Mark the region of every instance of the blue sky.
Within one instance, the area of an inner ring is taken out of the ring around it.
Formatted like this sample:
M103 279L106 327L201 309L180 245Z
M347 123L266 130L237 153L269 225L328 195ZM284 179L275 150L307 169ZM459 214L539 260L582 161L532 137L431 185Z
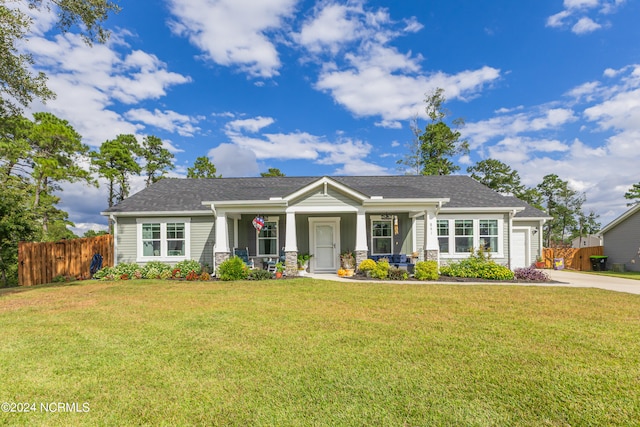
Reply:
M405 155L412 135L409 125L414 116L424 128L424 97L436 87L444 88L451 119L461 117L467 122L461 131L472 147L470 155L455 159L464 174L467 167L485 158L497 158L518 171L525 184L535 186L546 174L555 173L587 196L586 210L595 210L604 226L627 208L623 193L640 179L640 30L640 3L636 0L560 0L424 1L168 0L120 0L121 12L106 23L113 32L109 43L88 48L74 32L60 35L52 25L56 18L45 12L35 17L33 34L23 47L36 58L35 69L45 71L58 99L29 107L31 111L49 111L69 121L93 149L120 133L159 136L176 157L172 176L184 176L196 157L208 155L223 176L255 176L273 166L287 175L373 175L402 174L395 163ZM98 213L106 207L106 189L65 184L61 202L80 233L89 228L105 228L106 222ZM134 192L143 187L142 179L133 179Z

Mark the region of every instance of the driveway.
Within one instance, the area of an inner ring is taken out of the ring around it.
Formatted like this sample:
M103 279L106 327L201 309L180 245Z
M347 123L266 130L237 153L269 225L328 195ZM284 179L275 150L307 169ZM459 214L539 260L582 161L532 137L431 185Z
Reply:
M640 294L640 280L628 279L588 274L576 272L568 270L545 270L551 279L562 283L557 285L571 287L585 287L598 288L602 289L635 294Z

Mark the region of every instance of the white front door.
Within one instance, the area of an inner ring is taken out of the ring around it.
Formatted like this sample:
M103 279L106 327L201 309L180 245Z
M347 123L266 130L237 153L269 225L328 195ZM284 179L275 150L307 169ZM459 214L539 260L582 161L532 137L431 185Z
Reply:
M319 273L326 272L336 272L339 266L338 262L339 254L339 218L310 218L310 246L313 256L311 259L311 272L315 272Z
M512 241L511 269L522 268L528 267L529 251L529 229L525 228L514 228L511 235Z

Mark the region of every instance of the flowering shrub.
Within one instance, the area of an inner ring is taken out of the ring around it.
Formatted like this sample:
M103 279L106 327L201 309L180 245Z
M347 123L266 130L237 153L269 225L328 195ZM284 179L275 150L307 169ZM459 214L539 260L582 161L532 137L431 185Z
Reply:
M388 271L388 279L393 280L404 280L408 279L408 272L405 270L401 269L397 267L390 267Z
M376 262L371 259L366 259L361 262L358 267L358 271L366 274L368 272L372 270L376 267Z
M439 276L438 273L438 263L435 261L420 261L415 264L414 277L419 280L437 280Z
M376 263L375 268L371 270L370 274L372 278L384 279L388 278L390 266L389 261L385 258L380 258Z
M221 280L225 281L238 280L242 280L247 278L248 274L247 268L242 259L236 256L235 256L221 263L218 267L217 275Z
M530 266L526 268L519 268L514 271L515 278L519 280L525 280L535 282L546 282L550 280L549 276L543 271Z
M198 280L200 276L199 273L198 273L194 271L190 271L186 276L185 279L188 281L193 281Z
M202 270L202 268L199 262L195 260L184 260L177 263L174 268L179 270L179 274L175 277L186 277L189 273L194 272L199 275Z
M148 279L156 279L161 278L162 271L167 271L171 272L171 268L169 265L159 261L150 261L143 266L141 270L143 278Z
M506 267L496 263L481 251L476 253L472 252L469 258L440 267L441 274L447 276L465 278L479 278L493 280L514 280L514 273Z

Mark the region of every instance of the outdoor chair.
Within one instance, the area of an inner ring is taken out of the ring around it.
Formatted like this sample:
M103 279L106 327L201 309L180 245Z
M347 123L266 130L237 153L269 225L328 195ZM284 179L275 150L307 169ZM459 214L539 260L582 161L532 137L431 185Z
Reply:
M241 258L244 263L250 268L254 268L254 263L253 259L249 258L249 253L248 248L234 248L234 256Z
M284 251L284 247L282 247L280 251L280 255L277 259L271 258L269 258L266 262L267 270L270 272L275 273L276 271L276 265L279 261L280 262L284 265L286 260L285 252Z

